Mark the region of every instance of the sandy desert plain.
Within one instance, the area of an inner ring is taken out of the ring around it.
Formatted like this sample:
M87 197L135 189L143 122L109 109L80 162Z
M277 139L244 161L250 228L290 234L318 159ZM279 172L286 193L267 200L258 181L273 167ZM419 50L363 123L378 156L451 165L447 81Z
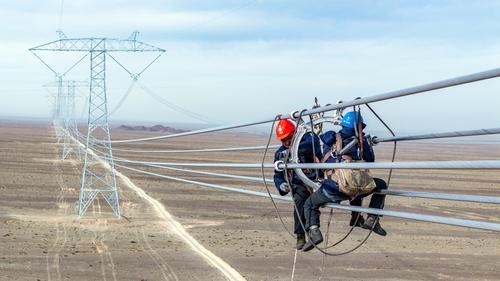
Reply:
M119 193L123 217L117 220L102 198L94 202L82 219L76 219L81 163L75 160L60 160L62 145L56 143L54 131L49 123L1 121L0 130L0 280L225 280L230 278L237 280L291 280L295 240L285 232L269 199L222 191L158 178L118 168L129 180L118 176ZM366 244L352 254L325 258L317 251L298 253L294 280L500 280L500 233L386 217L381 220L389 235L384 238L373 234ZM493 195L500 195L500 171L464 171L396 170L390 187L410 190ZM500 144L399 143L398 161L439 160L500 159ZM386 199L386 209L402 210L500 222L500 205L468 203L391 196ZM265 136L230 132L143 143L116 146L116 148L163 149L223 147L265 144ZM160 161L259 162L263 151L231 153L163 154L134 154L115 151L114 155L131 159ZM265 191L263 184L155 169L163 174L260 191ZM333 242L348 231L348 212L335 210L329 239ZM351 237L331 251L340 251L348 249L362 240L368 231L356 228ZM112 138L119 139L156 135L152 133L112 130ZM389 160L392 145L388 144L375 146L378 161ZM288 226L292 224L290 203L278 203ZM213 171L259 176L260 170L233 170L209 169ZM377 176L386 177L387 171L376 171ZM323 226L328 216L325 209ZM141 169L152 170L139 166L132 166Z

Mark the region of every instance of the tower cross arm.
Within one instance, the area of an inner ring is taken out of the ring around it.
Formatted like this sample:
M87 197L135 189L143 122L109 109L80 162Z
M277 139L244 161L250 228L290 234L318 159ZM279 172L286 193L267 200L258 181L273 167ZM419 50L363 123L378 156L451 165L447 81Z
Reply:
M64 38L57 40L28 49L31 51L77 51L84 52L95 51L118 52L165 52L165 50L137 40L131 39L122 39L100 38L69 38L71 39Z

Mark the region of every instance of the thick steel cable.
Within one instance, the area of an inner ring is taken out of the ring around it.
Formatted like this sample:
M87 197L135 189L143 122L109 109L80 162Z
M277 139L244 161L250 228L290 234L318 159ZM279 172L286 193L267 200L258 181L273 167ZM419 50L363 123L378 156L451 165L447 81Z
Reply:
M381 101L396 98L417 94L424 93L431 91L450 87L489 79L500 76L500 68L490 70L471 74L412 87L385 93L358 99L338 104L327 105L307 110L301 114L307 115L346 108L352 106L359 105ZM115 143L121 143L147 141L169 138L181 137L185 136L219 131L245 127L273 122L274 119L269 118L269 119L246 123L235 124L217 127L177 134L145 138L109 141ZM295 112L290 114L281 115L281 119L291 118L294 119L299 116L299 112Z
M470 169L488 169L495 170L500 169L500 160L470 160L466 161L427 161L405 162L395 162L359 163L290 163L286 166L291 169L349 169L434 169L438 170L443 169L453 170ZM151 164L169 166L198 167L229 168L242 168L249 169L272 168L285 169L285 163L271 164L249 163L207 163L195 162L187 163L142 161L138 161L123 159L115 160L121 162L144 164Z
M186 163L164 162L137 161L125 159L121 159L119 158L114 161L126 163L144 164L148 164L168 166L191 167L200 167L223 168L238 168L257 169L261 169L262 164L258 163L200 163L202 162L196 163ZM265 168L271 168L274 166L271 164L265 164Z
M343 205L335 203L330 203L325 205L325 207L343 210L361 212L387 216L420 221L472 228L495 231L500 232L500 223L496 223L463 219L432 215L414 213L401 211L383 210L378 209L354 206ZM248 190L233 187L229 187L213 184L173 177L159 174L142 170L129 167L123 165L115 164L116 166L133 171L158 177L187 183L204 186L227 191L262 197L270 197L267 193ZM281 201L292 202L293 200L289 197L284 197L271 194L273 199Z
M500 204L500 197L464 194L434 193L436 192L423 192L407 190L383 190L377 193L396 196L411 197L433 199L454 201L458 201L480 203ZM200 174L212 176L231 178L237 179L254 181L259 182L263 182L263 179L259 177L253 177L210 172L181 169L161 165L149 164L143 164L146 166L172 170L182 172ZM104 154L103 159L113 159L114 161L121 162L126 159L115 157L111 158L107 157L106 153L96 150L94 151L98 154ZM273 182L273 179L263 178L268 182ZM136 164L142 164L141 162Z
M460 137L475 136L487 135L500 134L500 128L489 128L487 129L483 129L460 131L446 132L440 133L426 134L414 135L402 136L384 137L386 138L373 137L373 141L375 144L383 142L400 141L425 140L431 139L448 138Z
M273 121L266 120L264 121L258 121L250 123L241 124L237 124L221 126L209 128L174 134L143 138L124 140L117 140L109 141L112 143L129 143L134 142L149 141L163 139L175 138L200 134L216 132L246 127L251 126L265 124ZM99 142L104 142L103 140Z
M419 198L435 199L439 200L456 201L482 203L500 204L500 197L494 196L488 196L464 194L457 194L429 192L425 192L406 190L390 189L392 190L382 190L376 193L397 196ZM263 182L262 177L254 177L237 175L202 171L198 171L186 169L181 169L167 166L150 164L143 164L145 166L181 172L228 178L253 181L256 182ZM118 162L123 158L114 157L113 160ZM265 178L266 182L274 182L273 179ZM104 154L104 152L98 151L94 151L99 154Z
M172 167L157 165L151 165L145 164L145 166L158 168L187 173L199 174L204 175L220 177L236 179L252 181L263 183L263 179L260 177L254 177L237 175L218 173L209 172L201 171L197 171L185 169L181 169ZM274 182L273 179L267 179L266 177L265 181L270 183Z
M267 146L250 146L246 147L241 147L219 148L215 148L193 149L189 149L167 150L144 150L122 149L113 147L113 151L117 151L135 153L193 153L216 152L224 152L243 151L260 150L264 150ZM270 145L269 148L279 148L281 145ZM103 146L102 144L98 144L99 146Z
M390 190L383 190L377 193L388 195L397 196L411 197L432 199L443 200L455 201L470 202L479 203L500 204L500 197L496 196L486 196L480 195L460 194L439 193L431 192L422 192L406 190L397 190L394 189Z
M311 169L319 168L320 169L433 169L437 170L444 169L452 170L459 169L489 169L493 170L500 169L500 160L463 160L461 161L427 161L405 162L390 162L360 163L320 163L316 164L310 163L302 163L298 164L292 163L288 164L288 168ZM278 169L284 169L285 165L282 162L276 165Z

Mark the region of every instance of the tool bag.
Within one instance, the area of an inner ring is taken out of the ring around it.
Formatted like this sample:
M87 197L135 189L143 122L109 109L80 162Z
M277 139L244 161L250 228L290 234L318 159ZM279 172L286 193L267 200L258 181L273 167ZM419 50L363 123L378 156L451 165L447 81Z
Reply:
M376 187L373 177L369 169L336 169L332 175L332 179L337 182L340 191L353 198L357 196L371 193ZM342 151L342 139L339 133L336 133L336 145L333 149L333 153ZM342 155L343 163L355 163L366 162L363 160L353 160L351 156L347 155ZM363 138L361 133L359 144L360 150L361 155L363 155Z

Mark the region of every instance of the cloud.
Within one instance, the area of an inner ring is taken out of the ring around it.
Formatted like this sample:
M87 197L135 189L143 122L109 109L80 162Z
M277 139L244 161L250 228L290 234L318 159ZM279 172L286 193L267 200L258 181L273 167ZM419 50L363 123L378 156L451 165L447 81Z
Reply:
M170 101L198 112L220 123L254 120L310 106L316 95L322 104L371 95L496 67L499 60L500 43L495 36L500 28L497 18L498 5L493 2L432 1L404 2L292 1L140 1L66 1L62 25L69 36L105 36L126 38L135 29L141 30L140 39L166 49L167 53L143 75L143 82ZM59 15L59 1L38 2L34 1L5 1L0 16L4 28L0 34L0 70L6 82L0 85L0 91L17 95L2 95L1 112L49 115L40 86L54 78L26 49L54 39ZM490 81L450 90L375 104L396 128L442 128L442 124L426 121L436 115L450 127L477 128L476 120L463 117L473 111L485 126L494 122L490 116L500 117L494 107L500 100L494 95L496 82ZM167 121L193 121L166 108L136 89L113 118ZM109 94L110 108L114 107L129 85L130 77L109 61ZM89 74L85 65L76 73L83 73L67 78L78 79ZM455 104L450 105L450 96Z

